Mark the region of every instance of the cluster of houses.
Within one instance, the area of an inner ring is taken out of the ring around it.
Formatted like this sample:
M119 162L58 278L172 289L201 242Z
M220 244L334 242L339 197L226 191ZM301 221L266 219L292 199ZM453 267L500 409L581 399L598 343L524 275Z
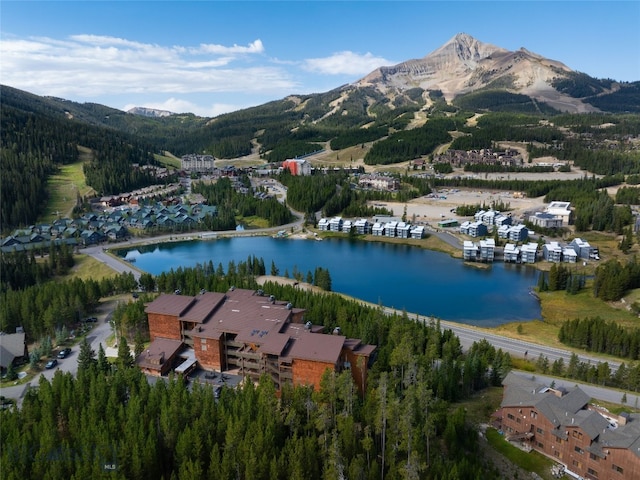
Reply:
M368 219L351 220L340 217L334 217L330 219L326 218L321 218L318 223L318 227L320 231L326 231L348 233L352 232L363 235L370 234L374 236L381 236L393 238L405 238L420 239L424 237L424 226L416 225L412 225L406 222L394 220L390 216L384 221L377 219L371 223Z
M399 179L390 175L377 173L379 174L364 174L359 176L358 181L359 188L388 191L397 191L400 187L400 183Z
M149 230L156 228L167 230L187 230L202 222L206 216L217 216L217 207L200 203L195 205L166 205L159 202L153 205L120 207L101 213L87 213L76 219L63 218L57 219L49 224L40 224L17 230L2 240L1 247L3 252L9 252L48 248L52 245L65 243L74 246L86 246L99 244L108 241L123 241L131 235L129 229Z
M467 151L461 150L448 150L441 154L434 156L434 163L449 163L455 167L463 167L468 164L483 164L492 165L515 166L522 166L524 162L521 155L517 151L508 148L503 151L494 151L493 149L487 148L488 149L472 150Z
M599 260L599 252L597 247L593 247L586 241L580 238L575 238L567 246L555 241L540 245L534 242L530 242L520 245L513 243L507 243L502 250L504 263L535 263L541 255L545 261L556 263L576 263L578 259L587 260ZM495 240L491 239L483 239L478 242L464 241L463 246L463 260L468 261L493 262L497 252Z

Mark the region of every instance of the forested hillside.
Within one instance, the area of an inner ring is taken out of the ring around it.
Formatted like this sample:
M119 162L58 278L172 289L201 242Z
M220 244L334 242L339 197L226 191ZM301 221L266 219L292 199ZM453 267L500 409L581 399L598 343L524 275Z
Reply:
M31 478L94 477L117 474L120 478L185 478L318 479L345 476L352 478L421 478L425 479L498 478L494 466L477 454L479 437L467 422L464 410L454 404L491 384L497 386L510 367L510 357L485 342L475 345L463 356L458 338L435 323L414 322L403 316L387 316L380 311L337 296L320 295L288 286L265 284L265 291L307 310L306 318L315 323L323 323L329 331L339 324L346 335L379 345L377 356L369 377L369 387L363 399L358 396L350 372L325 374L320 392L304 387L285 387L278 400L272 383L265 377L256 388L250 381L238 390L224 389L217 400L211 388L194 385L189 389L182 381L156 381L152 386L134 366L127 348L121 348L114 366L105 361L104 352L91 352L86 343L80 347L78 378L59 372L51 382L42 379L39 389L27 393L21 410L3 411L2 444L12 446L2 450L3 475ZM160 291L169 291L179 284L185 294L196 294L203 288L223 291L230 282L248 288L251 276L238 277L239 265L220 273L210 265L167 273L157 278Z

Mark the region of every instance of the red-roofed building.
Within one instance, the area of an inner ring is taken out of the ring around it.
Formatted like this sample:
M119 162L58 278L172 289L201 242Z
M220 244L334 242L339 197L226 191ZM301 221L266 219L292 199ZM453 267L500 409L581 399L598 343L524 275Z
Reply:
M324 327L312 325L304 320L304 310L294 308L290 303L279 301L258 291L233 288L225 293L205 293L196 297L164 294L148 304L145 310L148 316L152 345L164 339L178 341L193 349L197 363L202 369L225 371L233 370L256 381L265 373L271 377L278 388L285 383L312 385L319 389L321 377L327 369L338 371L349 369L361 392L365 390L368 365L373 359L376 346L363 344L357 339L349 339L339 334L323 334Z

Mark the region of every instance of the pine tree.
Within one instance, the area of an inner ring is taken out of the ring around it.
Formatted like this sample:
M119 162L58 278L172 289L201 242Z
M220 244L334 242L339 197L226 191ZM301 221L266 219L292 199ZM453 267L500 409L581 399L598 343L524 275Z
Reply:
M131 368L134 364L134 359L132 358L130 348L127 342L126 337L122 336L120 339L118 347L117 365L121 368Z
M85 337L80 345L80 351L78 357L78 372L88 371L93 368L96 364L95 353Z

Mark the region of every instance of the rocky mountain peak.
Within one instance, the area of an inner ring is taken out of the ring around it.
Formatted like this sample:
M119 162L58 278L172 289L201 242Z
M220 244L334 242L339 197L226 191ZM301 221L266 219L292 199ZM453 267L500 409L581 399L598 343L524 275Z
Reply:
M592 107L557 91L552 85L554 79L571 74L572 70L560 62L548 59L524 48L512 51L490 44L482 42L465 33L458 33L442 46L420 59L409 60L393 66L380 67L353 85L357 87L373 87L392 98L394 91L411 89L417 87L427 91L439 90L448 102L459 95L498 85L509 92L524 94L548 103L561 110L576 111L593 111Z
M157 109L145 107L134 107L126 111L128 113L148 117L154 118L158 118L165 117L173 115L173 112Z

